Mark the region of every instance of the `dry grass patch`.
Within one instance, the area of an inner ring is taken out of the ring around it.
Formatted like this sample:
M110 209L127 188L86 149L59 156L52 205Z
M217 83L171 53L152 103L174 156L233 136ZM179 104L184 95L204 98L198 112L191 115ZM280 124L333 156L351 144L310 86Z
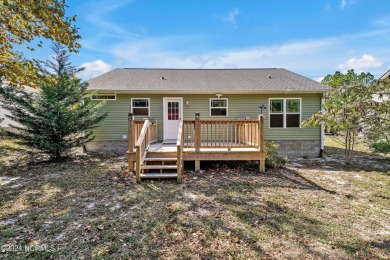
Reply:
M123 174L122 170L126 163L124 156L75 155L69 160L59 163L36 161L25 151L16 150L11 141L0 141L2 149L0 181L0 245L46 245L52 250L29 252L0 252L0 256L6 258L102 258L106 259L129 258L227 259L290 258L386 258L390 253L390 188L390 161L387 157L375 158L375 169L362 157L347 169L339 160L338 150L326 149L332 152L327 159L306 159L296 160L289 166L261 174L257 173L257 165L252 163L202 164L203 170L197 174L189 169L184 172L184 182L181 186L174 181L147 181L136 185L133 176Z

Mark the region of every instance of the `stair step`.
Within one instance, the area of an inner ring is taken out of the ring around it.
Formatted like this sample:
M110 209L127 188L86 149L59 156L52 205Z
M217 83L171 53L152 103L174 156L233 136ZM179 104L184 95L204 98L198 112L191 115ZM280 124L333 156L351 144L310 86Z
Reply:
M158 158L155 157L151 158L145 158L145 161L177 161L177 158L175 157L164 157Z
M150 158L160 158L173 157L177 157L177 152L165 152L167 151L162 152L158 152L148 151L147 153L147 157Z
M177 165L144 165L140 168L145 169L177 169Z
M145 174L140 174L140 177L143 178L177 178L177 173L149 173Z

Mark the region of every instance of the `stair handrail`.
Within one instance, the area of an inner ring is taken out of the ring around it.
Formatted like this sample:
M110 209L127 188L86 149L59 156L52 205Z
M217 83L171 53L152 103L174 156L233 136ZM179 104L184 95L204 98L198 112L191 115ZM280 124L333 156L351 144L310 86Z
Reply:
M183 133L184 135L183 128L183 122L181 119L179 122L179 126L178 130L176 146L177 146L177 180L180 184L182 181L182 174L183 156L184 138Z
M139 182L141 180L140 176L142 164L144 163L145 156L150 144L150 122L147 118L144 123L141 131L135 146L136 152L136 180Z

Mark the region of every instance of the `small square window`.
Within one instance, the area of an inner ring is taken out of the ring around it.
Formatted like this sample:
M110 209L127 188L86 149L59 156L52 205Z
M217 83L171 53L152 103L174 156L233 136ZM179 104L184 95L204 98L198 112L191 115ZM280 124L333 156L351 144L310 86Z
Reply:
M227 116L228 104L228 99L223 99L217 98L219 99L210 99L210 116Z
M150 112L150 103L148 98L139 99L135 98L132 98L131 101L131 109L132 113L136 116L149 116Z

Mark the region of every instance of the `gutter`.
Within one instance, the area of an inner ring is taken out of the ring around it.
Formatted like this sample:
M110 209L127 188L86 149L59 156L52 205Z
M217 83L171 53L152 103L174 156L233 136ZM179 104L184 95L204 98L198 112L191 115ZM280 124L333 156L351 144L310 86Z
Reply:
M286 90L220 90L216 89L212 90L131 90L109 89L87 89L87 93L97 92L100 94L108 93L123 94L182 94L213 94L217 93L228 94L312 94L325 93L330 91L330 89L306 90L294 90L290 89Z
M319 157L322 157L323 155L324 148L325 132L325 128L323 122L320 127L320 150ZM324 93L321 98L321 111L323 114L324 110L324 100L325 102Z

